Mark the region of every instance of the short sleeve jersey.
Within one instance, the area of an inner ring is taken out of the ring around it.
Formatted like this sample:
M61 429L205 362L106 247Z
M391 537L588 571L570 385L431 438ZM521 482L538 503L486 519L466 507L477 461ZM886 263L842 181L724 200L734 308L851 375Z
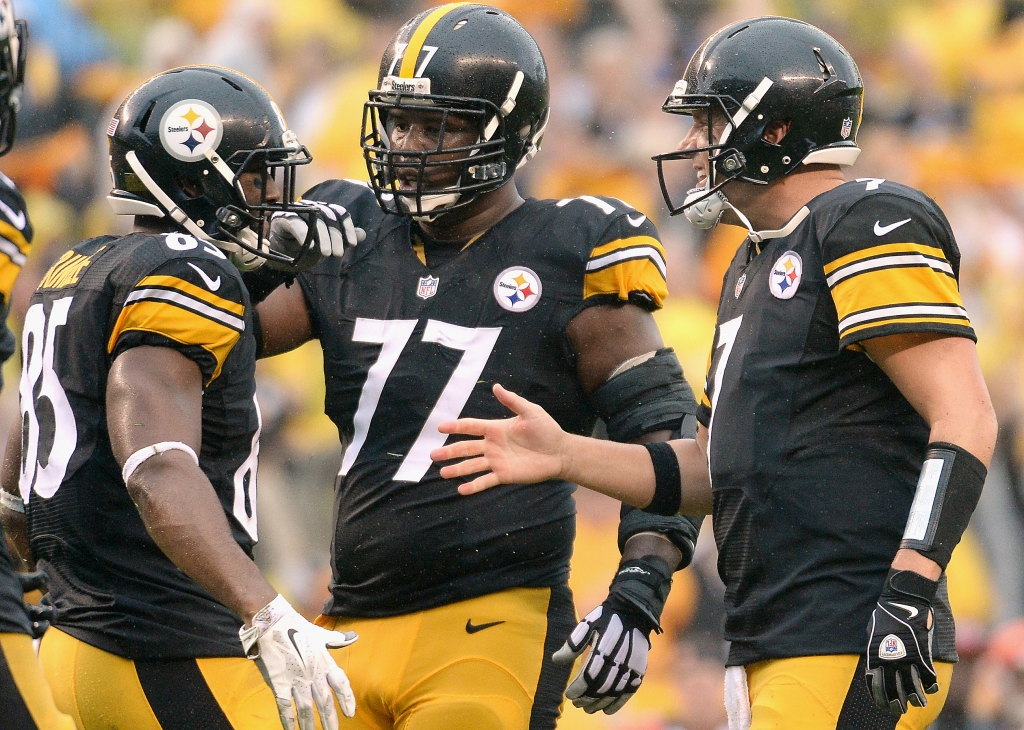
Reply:
M6 323L11 295L15 282L23 267L30 249L34 231L26 211L25 201L13 182L0 172L0 321L0 365L14 354L16 346L16 340ZM0 374L0 387L2 387L2 374Z
M121 354L137 346L170 347L197 363L203 379L201 468L215 488L237 543L250 555L256 538L256 465L260 419L255 396L255 344L248 295L235 268L212 245L181 234L133 234L121 237L106 236L84 242L65 254L51 268L32 297L23 332L23 368L20 394L24 441L20 491L27 508L32 553L49 576L50 593L59 614L54 625L90 644L128 658L219 656L241 656L240 619L179 570L149 536L127 490L111 448L106 419L106 379L112 363Z
M457 495L458 480L444 480L428 454L446 440L435 428L440 421L457 417L500 418L509 415L490 392L495 381L541 404L569 433L590 434L597 417L581 388L565 336L566 325L583 307L626 301L653 311L666 296L664 249L646 216L615 199L588 197L558 201L531 199L442 265L429 269L420 257L409 219L382 213L365 184L333 180L311 189L304 198L346 206L368 237L341 260L327 260L298 277L325 355L326 409L346 447L336 492L333 578L326 612L350 616L387 616L422 610L515 586L554 586L566 581L574 533L573 487L565 482L539 488L515 485L467 499Z
M697 416L709 431L715 531L720 551L719 569L726 586L726 637L731 641L730 664L745 664L777 657L862 652L866 626L905 527L929 436L928 426L860 345L867 338L922 332L975 339L958 290L959 251L947 221L935 203L918 191L885 180L851 181L813 199L782 236L764 241L759 252L749 241L739 249L725 277L706 388ZM937 610L936 659L955 659L952 622L942 583Z

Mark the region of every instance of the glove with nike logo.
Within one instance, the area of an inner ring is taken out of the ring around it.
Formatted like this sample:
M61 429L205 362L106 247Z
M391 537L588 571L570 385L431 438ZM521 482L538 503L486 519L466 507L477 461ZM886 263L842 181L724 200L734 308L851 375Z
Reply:
M580 671L566 689L566 696L578 707L591 714L601 710L608 714L616 713L637 691L646 673L651 631L661 632L660 617L672 583L672 572L667 563L654 555L623 562L610 587L608 598L581 621L564 644L553 656L553 662L560 664L571 663L590 646L591 652Z
M931 648L934 618L931 604L939 583L911 571L890 570L868 627L869 636L866 661L868 690L877 706L897 716L907 713L908 705L923 707L927 705L926 694L934 694L939 688Z
M295 730L297 721L299 730L316 730L314 702L325 730L338 730L338 720L334 702L335 695L345 717L354 717L355 700L347 677L326 649L348 646L358 638L355 634L330 631L309 622L296 612L280 594L272 602L255 614L251 626L243 626L239 633L245 655L259 663L275 694L281 721L285 730Z

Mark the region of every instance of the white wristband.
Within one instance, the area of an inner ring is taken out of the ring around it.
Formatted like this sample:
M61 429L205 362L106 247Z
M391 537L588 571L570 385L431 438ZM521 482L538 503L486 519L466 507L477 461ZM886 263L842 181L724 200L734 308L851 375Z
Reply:
M18 513L25 514L25 506L23 500L19 495L13 494L4 490L0 490L0 503L4 507L10 510Z
M194 450L186 444L178 441L168 441L156 443L138 450L128 457L124 464L122 472L123 481L127 482L134 472L149 458L168 451L179 450L189 454L198 466L199 460Z

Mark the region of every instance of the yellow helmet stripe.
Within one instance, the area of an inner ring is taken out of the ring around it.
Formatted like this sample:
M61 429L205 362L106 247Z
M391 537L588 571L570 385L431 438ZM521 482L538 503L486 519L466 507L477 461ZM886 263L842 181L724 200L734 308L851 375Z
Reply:
M413 78L417 62L427 37L430 32L443 17L457 8L472 3L466 2L455 2L436 7L420 24L416 29L410 39L408 46L405 50L399 72L399 76L403 78Z

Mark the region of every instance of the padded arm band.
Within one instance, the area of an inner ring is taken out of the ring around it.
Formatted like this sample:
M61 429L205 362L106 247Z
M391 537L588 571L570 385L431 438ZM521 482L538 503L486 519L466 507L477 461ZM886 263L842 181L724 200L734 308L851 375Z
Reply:
M974 456L959 446L943 442L931 442L928 447L902 542L900 547L917 551L940 565L943 570L947 567L953 550L959 542L978 503L987 473L986 467Z
M672 348L662 348L651 358L612 377L592 393L591 400L600 417L605 421L610 440L626 442L661 429L676 430L685 414L696 414L696 401L692 390L686 380Z
M651 357L615 375L595 390L590 397L595 409L605 422L611 440L625 442L659 430L671 430L674 436L694 437L696 430L696 403L692 390L684 378L682 370L672 348L663 348ZM674 514L667 516L658 515L622 504L618 534L620 553L630 538L641 533L657 533L669 540L683 555L675 570L681 570L689 565L703 516L690 517Z
M655 474L655 491L651 502L644 508L645 512L667 516L677 514L680 508L682 494L680 469L677 455L671 446L666 442L653 442L643 444L650 454Z
M156 443L138 450L129 456L125 461L122 472L123 479L126 483L137 469L146 461L152 457L168 451L176 450L184 452L191 456L196 465L199 466L199 460L194 450L184 442L168 441Z
M24 503L20 495L10 493L5 490L0 490L0 503L4 507L14 512L25 514L26 511Z

